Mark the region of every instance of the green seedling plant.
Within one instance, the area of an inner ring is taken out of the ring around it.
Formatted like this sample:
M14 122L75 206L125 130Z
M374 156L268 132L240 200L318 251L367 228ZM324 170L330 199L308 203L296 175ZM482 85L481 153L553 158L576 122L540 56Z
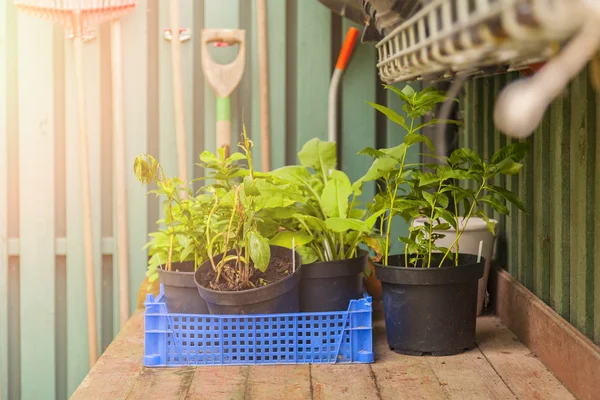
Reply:
M509 176L518 174L523 166L520 162L527 154L529 147L528 143L514 143L499 149L488 162L470 149L460 148L452 152L443 164L428 164L429 172L414 171L408 184L410 191L400 213L406 218L409 228L409 236L399 238L405 245L405 265L419 266L428 268L432 266L432 253L437 252L442 254L437 267L441 267L447 259L454 260L454 265L458 266L458 259L455 255L459 252L458 242L465 229L470 218L477 216L483 219L492 235L496 233L495 226L496 222L490 219L486 211L486 206L501 215L509 215L509 210L504 203L509 202L526 213L525 205L514 193L493 184L494 179L501 175ZM435 241L441 238L452 227L456 233L454 240L448 248L436 246ZM412 223L417 219L425 220L421 226Z
M454 265L458 265L458 259L452 249L458 253L458 241L471 217L477 215L486 221L491 232L496 232L482 205L487 205L502 214L507 214L508 210L502 201L508 200L524 211L524 205L513 193L489 183L499 174L512 175L517 174L523 165L518 162L527 154L527 146L521 143L510 145L498 151L489 162L483 161L480 156L468 149L456 149L444 164L410 164L405 161L409 148L422 143L434 154L435 149L430 139L421 134L421 130L426 126L447 123L459 124L457 121L434 119L418 124L418 120L430 113L436 105L449 100L443 92L430 88L416 93L409 85L401 90L391 86L385 87L395 92L404 103L403 108L409 121L390 108L375 103L368 103L407 131L403 143L392 148L377 149L366 148L359 153L371 156L374 160L368 172L354 184L355 191L360 192L364 182L376 180L381 183L379 192L368 206L371 215L381 215L380 230L383 234L382 265L389 265L392 220L398 216L402 217L409 226L409 236L399 238L404 244L405 266L431 267L433 252L443 253L439 263L440 268L448 258L454 261ZM451 226L456 230L456 238L448 249L435 244ZM424 225L415 225L414 220L425 218ZM474 190L466 188L469 181L474 182ZM459 227L460 218L464 215L463 225ZM431 171L421 171L424 166Z
M201 191L212 196L212 206L208 214L204 238L207 245L208 255L215 277L210 283L212 290L243 290L270 283L263 278L252 279L267 271L271 260L270 241L280 231L279 218L289 214L287 208L296 203L306 201L299 188L288 182L284 182L269 174L255 171L253 165L252 151L253 143L248 137L244 126L240 146L242 150L226 158L224 150L220 148L217 155L206 151L201 155L202 167L208 171L207 178L215 182L202 188ZM218 254L224 254L220 260L215 260ZM247 166L235 163L243 160Z
M188 186L177 177L167 178L162 167L151 155L143 154L136 157L134 164L134 170L136 178L145 185L155 181L157 188L148 192L165 198L162 203L164 218L157 221L160 226L164 224L165 228L149 234L152 239L143 247L148 248L149 256L147 275L149 282L154 282L157 278L158 268L164 265L164 270L171 271L173 262L193 261L196 268L207 258L207 249L204 241L199 239L199 233L204 232L204 216L210 200L205 196L193 197Z
M422 206L418 199L410 199L405 196L412 173L420 169L420 165L407 163L407 153L412 147L423 143L431 152L435 150L430 139L420 133L424 127L441 123L458 123L452 120L442 121L434 119L421 123L417 122L433 110L437 104L444 102L448 100L444 93L431 87L416 93L410 86L406 86L401 90L395 87L386 85L385 88L394 92L404 104L403 109L409 120L390 108L379 104L368 102L373 108L382 113L391 121L399 125L407 132L402 143L392 148L375 149L370 147L363 149L359 154L371 156L375 159L366 174L354 183L353 190L356 194L361 194L364 183L377 180L379 189L372 203L367 204L369 216L379 217L379 231L383 237L382 256L382 263L388 266L391 243L391 232L392 220L399 215L407 216L406 209L410 206Z
M292 237L305 264L320 261L344 260L358 256L359 245L366 244L372 248L378 248L378 240L372 228L378 217L365 218L366 210L358 207L357 196L347 175L337 168L336 142L327 142L314 138L306 143L298 154L301 165L283 167L271 172L274 176L296 185L302 189L307 201L295 205L296 211L286 225L288 230L280 232L274 239L273 243L289 247Z

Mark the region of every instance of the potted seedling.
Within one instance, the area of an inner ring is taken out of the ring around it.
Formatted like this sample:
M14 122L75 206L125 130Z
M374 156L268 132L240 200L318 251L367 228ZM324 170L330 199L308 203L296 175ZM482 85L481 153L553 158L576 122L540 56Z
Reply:
M498 151L488 163L470 149L457 149L443 163L427 165L429 172L421 171L421 165L406 164L406 154L410 147L423 141L433 152L433 147L427 138L417 133L423 126L440 122L435 120L416 126L414 120L430 112L435 104L446 100L444 94L431 89L416 93L407 87L401 91L391 87L405 103L404 108L410 118L408 122L392 110L380 105L374 106L408 131L403 144L390 149L362 151L376 158L369 172L357 183L380 178L384 183L384 188L370 205L370 212L386 210L382 223L385 228L382 262L375 264L377 277L382 283L383 298L388 344L395 352L417 355L423 354L446 355L455 354L475 346L476 309L478 280L483 276L485 260L476 254L466 254L457 249L457 244L470 218L478 216L488 224L491 232L495 232L494 221L490 220L482 205L486 204L502 215L509 213L503 201L508 200L521 207L522 203L514 194L492 185L492 180L499 174L513 175L518 173L522 166L519 162L527 152L525 144L512 144ZM409 236L399 238L404 244L404 254L389 255L391 238L389 229L392 219L400 215L409 225ZM455 230L454 239L447 248L437 243L451 227ZM467 189L459 183L474 182L475 189ZM414 224L417 219L423 223Z
M292 238L303 259L303 271L300 286L300 311L305 312L314 312L346 310L351 300L362 297L362 278L367 266L368 252L358 246L366 244L377 249L377 236L371 231L378 217L365 218L366 210L360 209L350 181L346 174L336 169L337 161L335 142L325 142L315 138L306 143L298 154L301 165L283 167L272 172L274 176L296 184L302 189L307 201L295 205L296 211L286 225L287 230L279 232L271 242L286 247L292 247Z
M200 294L206 301L211 314L262 314L298 312L298 286L301 275L301 257L291 249L272 245L268 242L279 230L278 215L294 204L305 200L301 192L295 185L281 182L271 175L254 171L251 148L253 143L248 139L244 126L241 144L243 153L235 153L227 158L222 148L216 155L209 152L202 153L203 167L207 169L207 177L215 182L202 190L211 195L212 204L203 237L207 244L208 258L195 272L195 283ZM247 168L236 165L233 161L246 161Z
M167 178L160 164L150 155L144 154L136 157L134 164L134 171L138 180L144 183L156 182L157 188L149 192L165 198L163 202L164 218L158 221L159 224L164 224L165 228L149 234L152 239L144 246L148 249L149 257L148 268L146 274L148 284L153 284L158 279L163 286L165 300L168 310L173 313L202 314L208 313L206 302L198 295L193 276L197 266L207 258L206 245L197 233L204 231L204 226L206 210L210 203L207 196L193 197L191 192L178 177ZM181 196L182 192L186 192L187 196Z

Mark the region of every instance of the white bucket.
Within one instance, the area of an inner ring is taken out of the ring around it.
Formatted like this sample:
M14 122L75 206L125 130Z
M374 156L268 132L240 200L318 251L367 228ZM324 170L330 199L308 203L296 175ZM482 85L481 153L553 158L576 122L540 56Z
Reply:
M482 251L481 256L486 260L485 264L484 275L479 281L478 291L477 316L481 315L485 301L488 277L494 251L495 237L488 229L486 222L482 218L476 217L470 217L467 223L467 227L459 238L458 245L460 253L478 255L479 251L479 242L483 241ZM456 237L456 231L451 227L450 229L436 232L445 234L445 237L436 240L436 245L440 247L450 247ZM423 225L427 218L420 218L413 221L413 226ZM459 216L459 228L462 229L464 225L464 218ZM490 221L498 222L491 218ZM497 224L496 226L496 234L497 232Z

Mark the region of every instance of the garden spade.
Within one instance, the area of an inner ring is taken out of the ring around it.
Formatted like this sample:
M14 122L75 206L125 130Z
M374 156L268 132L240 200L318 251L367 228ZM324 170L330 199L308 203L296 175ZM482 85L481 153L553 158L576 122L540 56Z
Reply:
M231 29L203 29L201 35L201 59L203 72L207 80L214 90L216 94L216 147L218 149L224 146L226 155L230 154L231 140L230 96L239 84L241 80L245 67L245 30ZM230 46L235 44L239 44L239 51L234 61L228 64L218 64L209 56L208 47L210 43L220 46Z

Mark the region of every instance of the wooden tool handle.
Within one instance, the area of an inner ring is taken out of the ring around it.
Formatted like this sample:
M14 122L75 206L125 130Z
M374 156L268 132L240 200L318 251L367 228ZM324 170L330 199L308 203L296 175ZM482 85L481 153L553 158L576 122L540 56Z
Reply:
M121 27L119 20L113 20L111 24L111 57L113 112L114 156L114 171L116 206L117 243L119 280L119 294L120 328L124 327L129 317L130 308L129 301L129 278L128 255L127 210L127 194L125 160L125 141L123 107L123 83Z
M231 122L227 120L221 120L216 122L216 128L217 132L216 141L216 145L217 149L225 146L225 152L226 156L230 156L231 138Z
M89 177L89 157L86 112L83 55L83 42L81 36L76 35L74 38L74 47L75 69L77 85L78 103L78 117L80 156L80 164L82 199L82 216L84 247L84 260L85 266L86 288L88 331L88 341L89 359L90 369L95 364L98 358L98 347L96 313L95 278L93 251L93 243L91 197L91 191Z
M219 97L229 97L239 84L241 80L245 67L245 30L203 29L201 33L201 62L204 74L209 83ZM239 50L237 56L233 62L229 64L220 64L213 61L208 51L208 44L213 42L224 42L230 44L239 44Z

